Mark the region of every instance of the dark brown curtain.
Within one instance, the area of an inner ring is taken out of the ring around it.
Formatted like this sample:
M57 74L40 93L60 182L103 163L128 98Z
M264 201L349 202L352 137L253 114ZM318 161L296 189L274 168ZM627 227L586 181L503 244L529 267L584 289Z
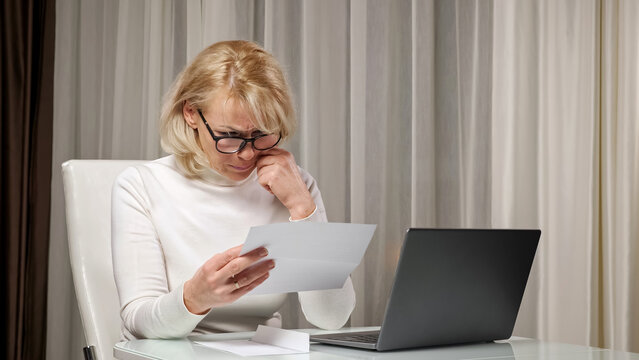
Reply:
M2 243L0 255L0 340L0 359L45 359L46 348L47 268L48 264L53 108L53 82L55 19L55 0L3 0L0 15L1 38L0 43L0 152L0 166L2 173L0 180L0 239Z

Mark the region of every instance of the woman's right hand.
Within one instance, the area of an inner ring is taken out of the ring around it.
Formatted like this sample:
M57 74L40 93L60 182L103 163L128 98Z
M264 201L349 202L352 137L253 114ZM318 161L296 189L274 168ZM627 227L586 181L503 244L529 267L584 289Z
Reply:
M240 245L215 255L204 263L196 272L192 278L184 283L183 296L185 305L190 312L196 314L204 314L211 308L228 304L233 302L259 285L269 277L269 272L274 266L274 260L265 261L255 264L269 254L265 248L259 248L239 257L242 245Z

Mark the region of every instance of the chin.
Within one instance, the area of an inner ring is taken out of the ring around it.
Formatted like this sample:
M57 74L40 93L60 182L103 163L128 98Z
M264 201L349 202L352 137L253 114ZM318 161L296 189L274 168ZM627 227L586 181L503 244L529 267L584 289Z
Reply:
M250 167L250 168L244 171L238 171L232 168L228 169L228 170L225 175L230 179L236 181L240 181L246 179L251 174L254 169L254 167Z
M236 181L240 181L246 179L249 175L250 173L245 175L241 175L236 173L232 174L227 174L227 177L231 180Z

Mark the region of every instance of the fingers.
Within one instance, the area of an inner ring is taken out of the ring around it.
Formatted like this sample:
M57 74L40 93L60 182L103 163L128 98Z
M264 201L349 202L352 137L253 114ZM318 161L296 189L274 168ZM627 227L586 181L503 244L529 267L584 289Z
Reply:
M264 156L273 155L286 154L290 154L289 152L281 148L276 147L271 149L261 151L260 154L260 155Z
M268 251L262 247L240 256L241 246L237 246L214 256L198 269L193 278L184 283L184 304L190 312L199 314L213 307L227 304L236 300L245 292L235 293L239 289L254 288L254 284L263 282L263 278L274 265L273 260L261 261L264 257L268 255Z
M241 272L258 261L264 257L268 255L268 251L263 247L254 250L248 253L238 257L236 257L230 261L225 265L219 269L219 273L223 276L229 278L233 277Z
M270 193L271 195L275 195L274 194L269 185L262 185L264 189Z
M244 295L252 290L264 282L270 276L268 272L267 273L258 278L254 281L248 285L239 289L235 290L232 294L238 297L238 298Z
M267 155L263 155L257 160L256 165L256 167L258 172L265 168L276 164L277 162L277 156Z
M275 264L273 260L267 260L254 265L243 271L235 276L235 282L237 282L239 287L244 287L249 285L255 281L260 278L274 268Z
M257 169L258 181L262 187L273 194L272 189L274 184L277 184L288 179L297 179L299 175L296 165L278 156L270 156L269 159L263 161L265 162L258 162Z
M277 148L274 148L269 150L263 151L257 161L256 166L258 170L266 166L278 164L285 166L289 164L296 164L293 155L289 152L285 150Z
M229 249L221 253L216 254L207 261L205 265L210 266L212 270L217 271L226 266L229 262L238 257L241 251L242 245L240 245Z
M272 172L268 171L268 168L267 168L261 168L263 169L258 169L257 174L258 172L258 181L260 185L272 194L273 194L271 187L272 176L269 174Z

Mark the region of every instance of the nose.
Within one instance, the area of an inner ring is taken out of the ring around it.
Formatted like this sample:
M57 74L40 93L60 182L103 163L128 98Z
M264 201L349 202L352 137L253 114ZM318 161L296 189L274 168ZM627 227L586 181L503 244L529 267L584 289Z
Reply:
M253 147L251 143L247 143L242 150L241 150L237 153L239 158L243 160L251 160L255 155L256 150Z

